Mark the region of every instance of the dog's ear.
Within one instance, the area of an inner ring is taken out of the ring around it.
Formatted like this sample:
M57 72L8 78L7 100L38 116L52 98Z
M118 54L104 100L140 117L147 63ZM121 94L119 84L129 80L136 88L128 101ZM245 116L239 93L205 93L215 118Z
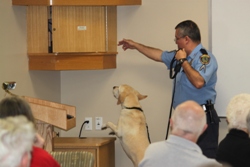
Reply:
M120 98L118 98L117 103L117 105L121 104Z
M147 98L147 95L141 95L139 92L137 96L139 100L141 100Z
M117 104L118 105L124 102L125 98L125 97L124 93L120 93L119 97L116 99L118 99Z

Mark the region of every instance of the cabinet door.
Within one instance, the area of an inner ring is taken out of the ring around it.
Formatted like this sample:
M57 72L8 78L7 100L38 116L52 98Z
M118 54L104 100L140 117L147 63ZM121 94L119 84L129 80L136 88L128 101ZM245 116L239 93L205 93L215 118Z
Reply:
M94 6L66 6L68 7L60 6L52 6L52 22L53 52L106 52L106 42L107 38L106 27L107 25L106 7L102 6L92 7Z
M47 6L28 6L27 9L27 45L28 53L48 53L48 13Z

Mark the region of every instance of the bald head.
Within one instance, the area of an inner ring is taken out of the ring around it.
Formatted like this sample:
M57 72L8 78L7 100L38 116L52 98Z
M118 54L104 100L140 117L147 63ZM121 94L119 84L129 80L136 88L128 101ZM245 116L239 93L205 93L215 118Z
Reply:
M198 138L206 128L207 127L206 122L206 117L205 112L201 106L197 103L193 101L186 101L177 106L171 119L172 134L178 135L187 134L191 135L195 138Z

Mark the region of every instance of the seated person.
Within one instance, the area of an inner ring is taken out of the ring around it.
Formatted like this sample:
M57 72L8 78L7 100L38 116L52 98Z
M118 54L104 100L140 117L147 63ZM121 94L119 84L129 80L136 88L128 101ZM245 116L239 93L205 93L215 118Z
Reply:
M3 167L29 167L30 165L31 158L31 154L33 143L35 136L35 130L34 125L32 122L28 121L26 117L24 116L18 116L14 117L8 117L4 119L0 119L0 166Z
M186 101L177 106L174 112L170 121L171 133L167 140L150 144L145 153L143 160L139 163L139 167L197 167L204 166L207 164L215 166L223 166L217 162L213 159L208 158L202 154L202 150L200 148L196 143L200 135L204 132L207 127L206 120L206 115L202 107L197 103L193 101Z
M249 110L247 117L247 120L246 118L248 132L250 133L250 112Z
M250 94L239 94L232 98L227 107L227 111L226 116L228 124L228 127L229 131L225 138L219 143L219 146L218 151L216 156L216 160L222 163L226 163L232 166L233 167L245 167L250 166L250 157L249 159L250 151L250 146L249 131L247 127L247 115L249 114L250 108Z
M25 100L20 98L16 96L12 96L4 98L0 102L0 118L4 118L9 116L13 116L22 115L26 116L28 120L32 122L35 126L35 119L32 113L31 109L29 105ZM36 134L36 138L34 143L34 147L35 146L43 148L44 140L37 132Z
M31 121L35 126L35 120L30 107L28 103L23 99L19 97L15 96L11 96L5 98L0 101L0 118L5 118L9 116L13 116L22 115L27 117L27 119ZM34 144L32 152L31 167L56 167L60 167L59 163L46 151L42 148L43 143L44 141L40 135L36 134L36 138L34 140Z

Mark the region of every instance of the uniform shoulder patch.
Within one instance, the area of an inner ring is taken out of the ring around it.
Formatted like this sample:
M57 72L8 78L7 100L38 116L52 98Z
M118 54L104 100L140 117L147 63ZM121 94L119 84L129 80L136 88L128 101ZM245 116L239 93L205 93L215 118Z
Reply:
M208 54L204 54L200 56L200 62L204 65L206 65L210 63L210 56Z

